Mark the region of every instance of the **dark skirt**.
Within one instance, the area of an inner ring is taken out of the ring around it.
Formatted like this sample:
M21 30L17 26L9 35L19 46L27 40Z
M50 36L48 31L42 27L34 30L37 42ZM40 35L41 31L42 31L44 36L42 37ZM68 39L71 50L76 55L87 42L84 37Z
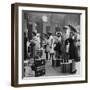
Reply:
M56 52L56 57L59 58L60 58L61 53L62 55L61 47L61 43L57 43L55 48L54 49Z

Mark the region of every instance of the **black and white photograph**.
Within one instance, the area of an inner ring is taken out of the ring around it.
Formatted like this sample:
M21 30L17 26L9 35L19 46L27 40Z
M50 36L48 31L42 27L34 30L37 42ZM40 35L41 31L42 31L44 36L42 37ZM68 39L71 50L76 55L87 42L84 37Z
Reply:
M14 32L14 37L15 43L14 41L15 47L14 52L15 52L13 65L15 66L14 69L15 70L13 78L17 81L16 84L27 85L34 85L38 84L43 85L48 85L64 83L72 83L87 82L87 8L85 7L76 7L62 6L46 5L42 5L30 4L32 5L26 4L17 4L14 8L15 12L14 13L14 23L15 23L13 27L15 31Z
M22 11L22 16L23 14L22 21L22 28L24 36L23 35L24 39L23 45L24 53L23 63L24 65L23 71L24 69L23 76L24 77L31 77L50 76L58 76L80 74L80 36L80 14L66 13L60 13L44 12L26 11Z

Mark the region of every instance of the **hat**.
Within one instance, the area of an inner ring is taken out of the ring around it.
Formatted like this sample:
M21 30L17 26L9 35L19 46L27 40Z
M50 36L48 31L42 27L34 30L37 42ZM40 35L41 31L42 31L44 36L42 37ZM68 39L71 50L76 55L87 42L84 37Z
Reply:
M50 30L46 32L52 34L52 31Z
M77 32L77 31L74 26L70 25L68 25L73 32Z
M57 34L56 35L60 34L61 36L62 34L63 33L59 31L55 33Z
M65 26L64 25L63 29L67 29L71 27L67 26L69 25Z
M70 31L76 32L77 32L77 31L74 26L73 26L69 24L69 25L63 27L63 29L67 29L70 28L72 30Z
M37 34L37 30L35 30L31 32L34 34Z

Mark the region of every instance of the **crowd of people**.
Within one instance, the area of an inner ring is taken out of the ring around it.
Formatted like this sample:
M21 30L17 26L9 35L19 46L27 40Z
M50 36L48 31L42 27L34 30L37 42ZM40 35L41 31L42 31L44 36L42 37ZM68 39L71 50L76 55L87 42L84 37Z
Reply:
M65 25L63 29L64 31L65 32L57 31L54 36L52 32L48 32L47 34L43 34L43 38L42 39L42 35L35 30L32 32L32 38L31 40L26 38L26 35L24 35L24 58L25 56L24 60L25 59L29 57L29 58L33 58L38 55L37 54L36 52L39 51L43 51L39 54L40 58L43 54L44 52L45 54L45 58L46 60L50 60L62 58L64 62L68 62L69 59L73 59L75 60L79 59L79 53L80 43L80 39L77 37L78 33L77 35L77 30L75 30L75 28L71 25L67 25L66 27Z

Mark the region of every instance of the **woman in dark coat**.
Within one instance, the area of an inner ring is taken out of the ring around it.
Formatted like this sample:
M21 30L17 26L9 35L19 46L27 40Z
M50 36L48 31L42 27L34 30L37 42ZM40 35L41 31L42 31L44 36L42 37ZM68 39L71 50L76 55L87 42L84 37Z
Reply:
M69 58L67 59L74 59L74 61L77 57L77 47L75 45L76 41L75 38L72 37L75 37L75 33L77 32L75 28L71 25L66 26L69 28L70 28L70 33L69 37L65 40L65 48L68 44L69 42L69 51L68 49ZM66 29L67 31L67 28Z
M74 29L75 28L70 25L66 26L69 28L67 29L66 27L66 30L70 30L69 35L69 36L70 37L66 38L65 43L65 57L64 62L69 62L70 59L72 62L70 65L70 73L76 73L77 69L76 71L75 62L75 61L77 57L77 48L75 44L76 43L75 34L77 31Z
M62 52L62 36L61 32L58 32L56 33L57 37L55 42L56 46L55 45L54 49L56 52L56 57L58 60L61 56Z
M70 43L69 46L69 50L68 55L69 53L69 59L75 59L76 57L76 52L75 41L71 38L69 38L65 40L65 46L69 43Z

